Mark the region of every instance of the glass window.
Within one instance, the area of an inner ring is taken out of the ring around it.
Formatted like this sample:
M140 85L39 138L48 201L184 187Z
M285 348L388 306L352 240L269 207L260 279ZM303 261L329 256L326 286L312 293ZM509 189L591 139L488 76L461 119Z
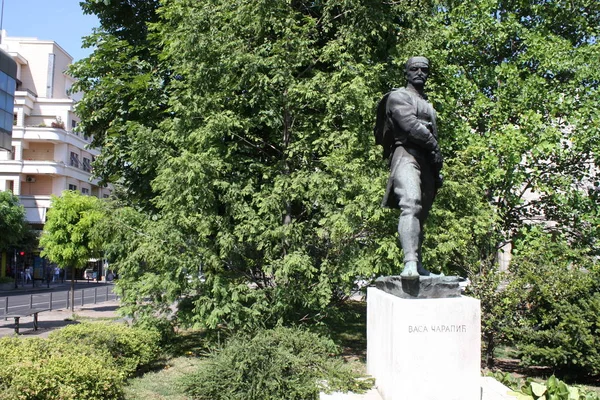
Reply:
M16 81L14 78L10 77L8 77L7 84L7 91L9 94L13 94L15 92L16 88Z
M14 110L14 97L9 94L7 94L6 97L6 105L5 110L10 113L13 114Z
M5 92L1 91L0 92L0 110L6 110L6 99L7 95Z
M0 90L5 91L5 92L8 91L8 75L4 72L0 71Z
M10 132L12 131L13 121L13 116L12 112L10 113L9 113L5 111L3 112L4 120L4 128L5 130Z

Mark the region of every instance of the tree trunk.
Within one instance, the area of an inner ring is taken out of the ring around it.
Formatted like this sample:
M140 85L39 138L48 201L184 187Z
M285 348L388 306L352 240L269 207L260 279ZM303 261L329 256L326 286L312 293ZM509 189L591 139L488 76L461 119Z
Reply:
M72 266L71 271L71 311L74 312L74 302L75 294L74 296L75 284L75 268L76 267Z
M495 361L494 356L495 343L493 334L490 334L486 335L486 365L488 369L492 369L494 366Z

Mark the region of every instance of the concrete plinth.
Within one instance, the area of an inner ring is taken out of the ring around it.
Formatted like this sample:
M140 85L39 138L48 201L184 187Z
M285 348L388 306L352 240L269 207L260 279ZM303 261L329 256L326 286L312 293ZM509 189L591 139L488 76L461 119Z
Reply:
M367 293L367 372L375 378L378 390L384 400L481 400L480 362L481 358L480 315L480 304L478 300L466 297L435 299L403 299L384 292L374 287L369 287Z

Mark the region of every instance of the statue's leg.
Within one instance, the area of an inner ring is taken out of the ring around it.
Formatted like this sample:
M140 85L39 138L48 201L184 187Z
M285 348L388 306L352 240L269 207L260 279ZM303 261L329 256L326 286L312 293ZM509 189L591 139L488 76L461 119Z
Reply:
M398 230L400 242L404 253L404 269L400 276L407 278L418 278L417 268L419 257L419 246L421 231L421 215L422 211L421 192L421 172L420 167L412 155L406 153L402 158L396 167L393 173L394 181L394 192L399 202L399 206L401 211L399 219Z
M422 246L424 239L424 232L425 222L427 219L433 203L435 195L435 181L432 170L427 162L421 164L421 188L422 210L420 215L421 229L419 238L418 253L419 257L418 264L418 274L424 276L437 276L424 268L422 261Z

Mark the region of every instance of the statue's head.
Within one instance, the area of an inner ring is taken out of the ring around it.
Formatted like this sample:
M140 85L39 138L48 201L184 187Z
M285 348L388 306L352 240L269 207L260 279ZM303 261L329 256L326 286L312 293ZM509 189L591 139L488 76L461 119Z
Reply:
M408 83L414 87L422 89L429 75L429 61L427 58L420 56L415 56L417 57L412 57L406 62L405 67L405 76Z

